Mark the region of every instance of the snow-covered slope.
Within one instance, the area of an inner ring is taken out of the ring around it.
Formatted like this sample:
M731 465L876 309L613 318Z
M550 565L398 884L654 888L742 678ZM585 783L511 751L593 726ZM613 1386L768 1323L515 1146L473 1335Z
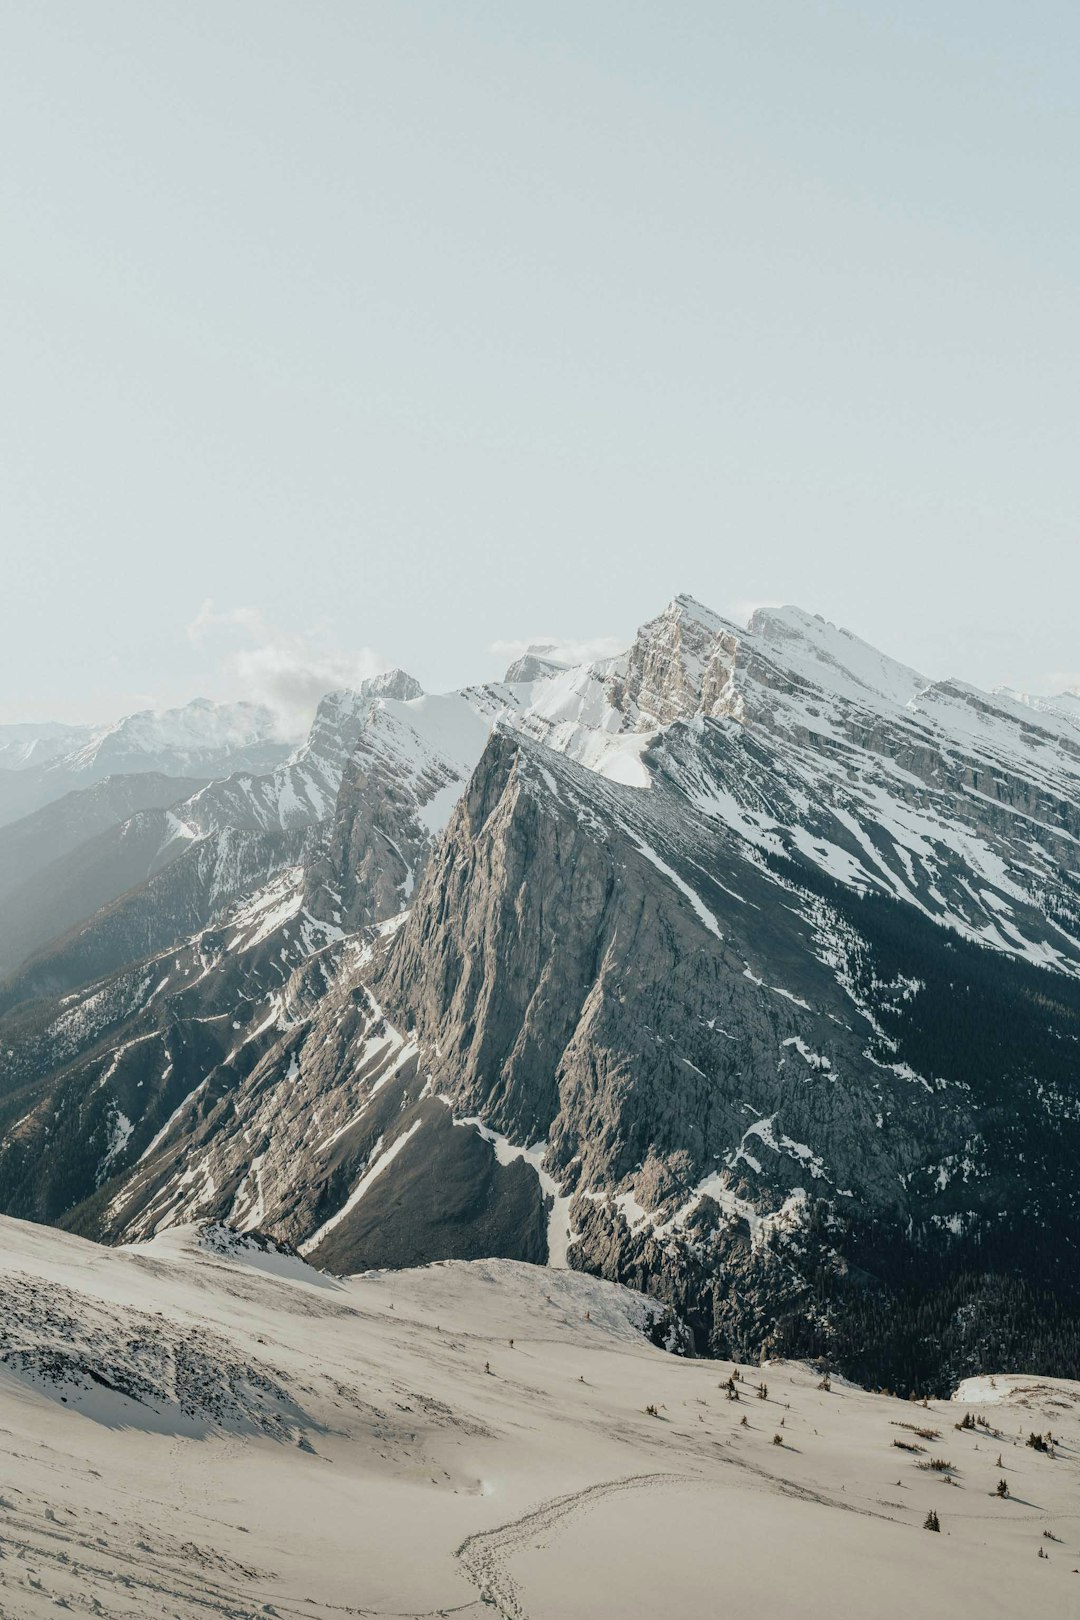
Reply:
M702 1614L907 1617L911 1615L1073 1613L1080 1476L1079 1386L1046 1388L1019 1411L979 1399L916 1405L866 1393L794 1362L735 1367L678 1358L649 1343L646 1301L597 1279L493 1260L334 1280L260 1242L213 1229L173 1230L148 1245L109 1251L49 1230L5 1220L0 1225L0 1463L4 1514L0 1604L5 1620L42 1620L64 1611L136 1620L164 1612L178 1620L484 1614L515 1620L698 1620ZM1024 1444L1029 1430L1053 1434L1053 1456ZM934 1511L940 1534L922 1528Z
M1042 695L1025 693L1006 687L995 688L995 695L1035 710L1041 714L1062 718L1080 733L1080 691L1067 691L1054 695Z
M791 854L856 890L885 892L971 939L1071 972L1080 971L1080 912L1075 875L1080 859L1080 741L1070 723L955 681L931 682L819 618L791 608L757 611L746 630L726 623L690 598L680 597L644 629L608 685L629 729L646 732L653 746L652 767L673 777L700 816L729 826L752 849Z

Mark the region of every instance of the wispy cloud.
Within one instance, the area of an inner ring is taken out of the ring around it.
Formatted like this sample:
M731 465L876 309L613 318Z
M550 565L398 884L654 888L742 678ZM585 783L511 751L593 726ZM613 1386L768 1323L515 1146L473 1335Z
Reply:
M725 616L737 622L746 624L758 609L774 609L782 607L786 604L778 599L742 599L729 604L724 611Z
M1052 696L1080 694L1080 672L1073 673L1057 671L1043 677L1039 688Z
M491 643L489 650L509 664L530 651L564 665L575 665L612 657L625 650L626 642L610 635L586 639L570 639L538 634L529 638L498 640Z
M192 645L217 651L225 678L238 695L267 705L276 713L285 735L296 735L306 728L323 693L338 688L358 685L360 681L387 668L387 661L371 647L345 651L329 643L324 632L298 633L286 631L268 621L258 608L245 605L220 610L212 599L205 600L186 630Z

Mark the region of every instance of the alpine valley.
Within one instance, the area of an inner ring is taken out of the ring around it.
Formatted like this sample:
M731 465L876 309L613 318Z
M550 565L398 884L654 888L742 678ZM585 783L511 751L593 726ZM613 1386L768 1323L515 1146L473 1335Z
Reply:
M110 1245L161 1244L179 1228L251 1234L333 1276L451 1261L526 1262L650 1295L654 1337L697 1357L818 1359L859 1384L944 1397L965 1378L1003 1368L1069 1379L1080 1371L1080 704L927 679L818 617L790 608L758 611L743 629L682 595L645 625L622 656L569 668L550 647L532 648L499 682L432 696L401 670L323 697L307 740L292 748L257 706L196 704L167 716L139 715L105 732L7 727L0 743L0 1213Z

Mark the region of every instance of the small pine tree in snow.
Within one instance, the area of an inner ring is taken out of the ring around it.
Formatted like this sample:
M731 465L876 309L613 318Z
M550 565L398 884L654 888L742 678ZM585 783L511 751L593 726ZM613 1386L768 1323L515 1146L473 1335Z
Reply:
M932 1508L927 1515L923 1525L924 1529L938 1533L940 1532L940 1522L938 1514Z

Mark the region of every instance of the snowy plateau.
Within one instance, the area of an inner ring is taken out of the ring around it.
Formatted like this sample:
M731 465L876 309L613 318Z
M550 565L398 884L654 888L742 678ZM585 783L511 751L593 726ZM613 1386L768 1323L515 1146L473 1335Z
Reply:
M857 1616L1075 1614L1080 1556L1080 1385L1051 1380L989 1377L926 1405L871 1394L794 1362L745 1366L676 1357L648 1342L649 1309L640 1294L585 1276L492 1259L335 1280L272 1248L213 1228L179 1227L145 1244L106 1250L56 1232L5 1219L0 1276L5 1298L0 1375L0 1450L3 1504L0 1609L6 1620L36 1620L62 1612L108 1617L253 1620L258 1616L488 1616L558 1620L781 1616Z
M205 702L100 728L0 727L0 1615L214 1616L732 1617L1080 1613L1080 800L1080 702L929 679L799 608L759 610L744 628L679 595L618 656L575 666L536 646L496 681L432 695L401 669L323 697L306 739L282 739L265 709Z

